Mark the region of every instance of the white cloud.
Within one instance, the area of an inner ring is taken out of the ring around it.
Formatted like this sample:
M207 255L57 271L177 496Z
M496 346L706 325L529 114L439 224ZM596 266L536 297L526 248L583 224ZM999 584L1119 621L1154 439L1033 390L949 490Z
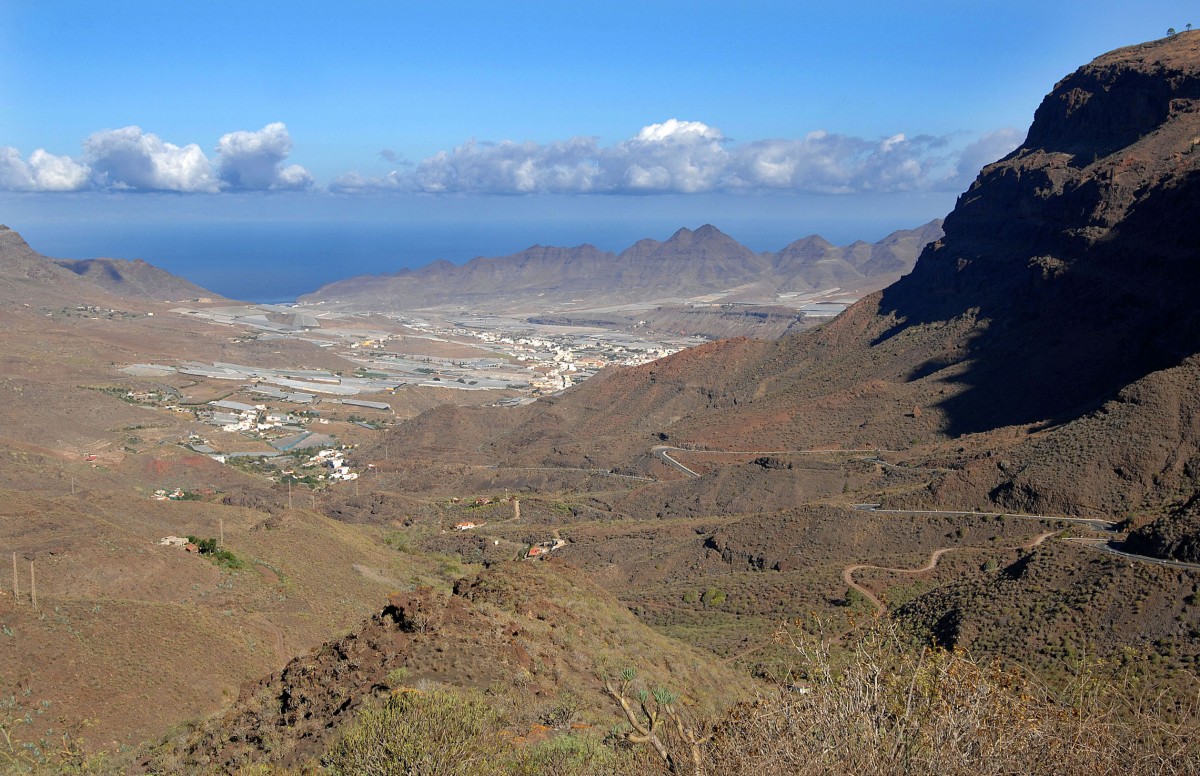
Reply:
M156 135L144 132L136 125L123 128L94 133L84 141L84 156L90 167L95 184L104 188L133 190L188 192L217 192L220 187L220 182L210 162L198 145L194 143L181 147L165 141Z
M216 148L219 159L219 173L222 184L230 189L241 190L302 189L312 186L312 176L302 167L298 165L283 167L283 163L292 151L292 141L285 125L281 122L274 122L257 131L237 131L225 134L219 140Z
M284 165L293 146L285 124L276 121L257 131L236 131L225 134L218 140L216 163L210 160L198 144L176 145L134 126L96 132L84 140L82 157L57 156L38 148L24 161L16 148L0 146L0 190L27 191L75 191L85 189L132 191L160 191L190 193L214 193L227 190L294 190L310 188L313 182L311 174L301 165Z
M37 149L30 155L29 164L37 189L44 191L78 191L88 186L90 171L88 167L66 156L59 156L51 154L42 149Z
M635 142L649 143L669 141L678 141L689 142L698 140L703 141L714 141L721 142L724 138L719 131L700 122L682 121L673 118L659 124L652 124L642 128L634 139Z
M962 185L967 185L974 179L983 167L1002 158L1019 146L1023 138L1015 128L1007 127L986 134L964 148L959 158L954 181Z
M470 141L414 164L388 148L380 154L397 168L382 177L350 172L337 177L328 187L335 192L393 191L474 194L635 194L764 191L841 194L963 188L982 167L1016 147L1020 139L1015 130L1003 129L981 136L961 148L962 138L895 135L873 140L815 130L799 138L765 139L735 145L718 129L702 122L671 119L643 127L626 140L603 146L595 137L579 137L546 143ZM215 193L222 191L304 190L313 186L313 177L302 165L286 163L294 145L285 123L275 121L256 131L239 130L220 136L211 160L196 143L178 146L135 126L97 132L85 139L81 157L57 156L39 148L24 159L16 148L0 146L0 191L76 191L84 189Z
M26 161L22 160L18 149L10 147L0 147L0 190L33 191L76 191L87 187L89 180L89 168L66 156L57 156L40 149L35 150Z
M959 155L952 153L948 138L897 134L874 141L817 130L799 139L770 139L735 145L718 129L701 122L672 119L643 127L632 138L604 147L595 138L581 137L547 143L485 142L473 140L425 159L409 171L395 170L380 178L351 173L339 177L329 187L335 191L356 192L383 190L477 194L581 193L694 193L724 191L774 190L815 193L900 192L959 185L958 170L986 148L992 148L1001 132L972 144Z

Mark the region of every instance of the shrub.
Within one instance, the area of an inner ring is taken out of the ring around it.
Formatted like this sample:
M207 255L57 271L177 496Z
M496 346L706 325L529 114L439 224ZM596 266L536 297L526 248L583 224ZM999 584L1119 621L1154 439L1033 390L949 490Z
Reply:
M348 732L324 756L322 763L331 774L375 774L379 776L418 774L429 776L468 776L499 773L499 761L507 748L500 734L498 715L479 700L443 691L424 692L408 691L394 694L381 706L362 712Z
M244 567L244 562L229 550L219 547L216 538L201 539L194 536L187 536L188 541L195 545L202 556L206 556L216 564L231 570L237 570Z
M964 654L911 646L886 627L867 633L840 663L816 640L796 641L790 633L780 634L796 648L805 685L737 707L706 751L709 772L771 774L911 774L918 776L984 774L1180 774L1200 772L1200 717L1193 706L1174 706L1169 720L1163 709L1137 707L1127 687L1097 681L1084 670L1065 694L1056 697L1022 673L977 663Z

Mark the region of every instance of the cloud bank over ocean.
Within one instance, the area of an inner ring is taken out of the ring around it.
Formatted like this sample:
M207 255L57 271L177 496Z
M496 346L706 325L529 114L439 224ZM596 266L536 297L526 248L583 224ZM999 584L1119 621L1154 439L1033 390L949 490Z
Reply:
M764 190L827 194L910 191L963 186L977 173L976 160L992 161L1016 147L1019 141L1015 130L1002 130L986 135L956 152L950 137L893 135L876 141L817 130L796 139L768 139L736 144L718 129L701 122L672 119L644 127L631 138L604 147L595 137L577 137L548 143L471 141L425 159L413 167L374 177L351 173L337 177L329 188L343 193L382 190L472 194L648 194L661 193L684 194Z
M98 190L194 193L216 193L222 191L300 190L312 186L312 176L300 165L283 166L292 149L292 142L285 124L276 121L257 131L238 131L225 134L217 142L214 161L195 143L179 146L134 126L96 132L83 140L83 154L77 158L55 155L38 148L24 160L16 148L0 146L0 189L13 191L52 192Z
M384 174L343 173L325 188L338 194L401 193L484 195L571 194L689 194L761 191L833 195L962 189L982 166L1017 146L1020 137L1011 129L997 130L961 146L962 136L894 135L874 140L817 130L798 138L768 139L737 143L712 125L674 119L645 126L630 138L606 145L594 137L576 137L547 143L472 140L414 163L405 163ZM198 144L176 145L136 126L97 132L85 139L80 157L55 155L39 148L23 159L17 148L0 146L0 190L33 192L122 191L197 193L297 190L315 189L314 177L302 166L288 163L294 141L283 122L274 122L256 131L232 131L219 138L211 159ZM402 159L393 151L380 156L389 162Z

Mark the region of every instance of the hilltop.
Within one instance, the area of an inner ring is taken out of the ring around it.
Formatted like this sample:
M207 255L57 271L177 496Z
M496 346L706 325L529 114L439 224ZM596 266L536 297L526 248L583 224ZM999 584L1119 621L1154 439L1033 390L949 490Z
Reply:
M163 300L191 300L204 298L214 301L229 301L187 280L159 268L140 259L132 260L101 258L99 259L75 260L58 259L55 263L119 296Z
M0 301L21 304L91 304L112 303L115 297L159 301L207 298L220 301L223 297L141 260L98 259L84 260L51 259L33 250L17 232L0 224Z

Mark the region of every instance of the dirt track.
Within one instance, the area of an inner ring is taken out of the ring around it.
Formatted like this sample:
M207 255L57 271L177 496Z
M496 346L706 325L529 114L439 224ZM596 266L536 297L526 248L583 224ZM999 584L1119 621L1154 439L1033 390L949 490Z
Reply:
M842 577L847 586L857 591L870 601L876 608L875 617L879 617L886 613L887 608L870 590L856 583L853 579L854 572L867 568L896 573L915 574L933 570L941 556L954 550L977 549L993 549L986 548L963 546L956 546L937 549L933 551L928 561L921 567L908 569L885 567L869 564L853 564L845 568L842 573ZM1048 531L1040 534L1022 545L1002 549L1032 549L1058 533L1058 531Z

